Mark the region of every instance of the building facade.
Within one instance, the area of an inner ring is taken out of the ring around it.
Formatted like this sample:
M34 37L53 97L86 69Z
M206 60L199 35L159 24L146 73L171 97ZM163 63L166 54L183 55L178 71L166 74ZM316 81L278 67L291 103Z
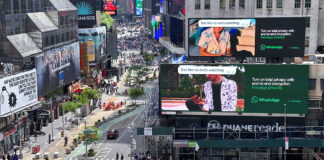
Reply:
M322 8L324 7L324 2L319 0L221 0L217 1L209 0L187 0L186 3L186 25L188 27L188 19L191 18L243 18L266 17L306 17L305 54L315 54L323 51L324 39L321 35L324 29L324 21L322 16L321 16L324 12ZM186 41L186 51L188 51L188 41ZM186 37L188 34L188 28L186 27Z

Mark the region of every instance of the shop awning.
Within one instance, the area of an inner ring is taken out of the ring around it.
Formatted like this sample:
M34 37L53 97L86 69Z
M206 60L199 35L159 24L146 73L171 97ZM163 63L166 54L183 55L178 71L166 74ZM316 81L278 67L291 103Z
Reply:
M36 105L40 104L42 101L37 101L37 102L29 104L16 110L12 111L12 113L8 113L0 116L1 118L10 116L11 114L22 111L23 110L27 109Z
M56 30L58 30L58 28L48 16L43 12L37 12L35 13L27 13L27 15L37 27L41 32L46 32Z
M9 41L17 50L21 55L22 57L26 57L34 55L42 52L42 50L37 47L35 42L33 40L28 34L24 33L22 34L20 34L7 36L7 38Z

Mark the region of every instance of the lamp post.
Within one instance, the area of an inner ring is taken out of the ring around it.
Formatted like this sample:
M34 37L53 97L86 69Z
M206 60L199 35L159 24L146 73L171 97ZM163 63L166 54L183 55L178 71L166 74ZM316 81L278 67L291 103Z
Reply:
M88 159L88 148L87 135L85 136L86 150L86 159ZM86 121L84 121L85 125L85 131L86 129Z
M53 115L53 110L52 99L50 100L51 110L51 122L52 120L51 129L52 133L51 137L51 141L54 141L53 136L54 136L53 131L54 133L53 129L53 125L54 121L53 118L54 120Z
M287 135L286 130L287 130L286 127L286 104L284 104L284 110L285 114L284 121L284 135L285 139L284 137L285 143L284 158L284 160L286 160L287 152L288 148L288 144L286 143L288 143L287 139L286 135L287 137L286 133Z

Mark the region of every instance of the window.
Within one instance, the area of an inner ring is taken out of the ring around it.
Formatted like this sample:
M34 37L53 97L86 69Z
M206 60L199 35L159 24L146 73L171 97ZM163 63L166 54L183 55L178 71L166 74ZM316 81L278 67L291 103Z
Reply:
M71 36L71 40L75 40L75 32L73 31L70 32Z
M70 33L68 32L66 32L66 41L69 41L70 39Z
M295 8L301 8L301 0L295 0Z
M220 9L225 9L226 4L225 1L226 0L220 0Z
M13 2L14 8L14 13L19 13L19 8L18 4L19 6L18 0L14 0Z
M230 9L234 9L235 7L235 0L229 0L229 7Z
M11 14L11 1L10 0L6 0L5 4L4 2L5 7L4 5L5 9L5 13L7 14Z
M29 12L32 12L33 8L33 4L31 0L28 0L28 1L27 5L28 3L28 8Z
M324 79L320 79L320 83L321 89L322 91L324 88Z
M282 8L282 0L277 0L277 4L276 7L278 8Z
M263 6L262 2L264 1L262 0L257 0L257 8L262 8Z
M45 45L44 43L45 47L49 46L49 36L46 36L45 39Z
M320 108L321 100L308 100L308 107L313 107Z
M56 36L56 44L60 43L60 38L58 33Z
M305 47L309 47L309 37L305 37Z
M60 18L60 25L63 25L64 23L64 17L62 15Z
M200 0L195 0L195 9L200 9Z
M316 88L316 79L309 79L309 90L315 90Z
M205 0L205 9L210 9L210 0Z
M311 8L311 0L305 0L305 8Z
M306 20L306 28L309 28L310 26L310 17L307 17Z
M22 13L26 13L26 0L21 0L21 3Z
M267 6L265 7L269 8L272 8L272 0L267 0Z
M50 37L50 45L54 45L55 43L55 37L56 36L52 35Z
M65 34L63 32L61 35L61 42L65 42Z
M245 7L245 0L239 0L239 8L240 8L244 9Z

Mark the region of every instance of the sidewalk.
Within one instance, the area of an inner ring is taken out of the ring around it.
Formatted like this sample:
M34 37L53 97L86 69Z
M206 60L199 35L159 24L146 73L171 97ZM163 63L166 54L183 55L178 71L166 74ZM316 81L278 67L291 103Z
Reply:
M45 159L43 157L44 153L49 152L49 159L53 159L53 155L55 152L59 152L59 158L56 160L64 159L69 155L65 154L64 139L65 136L68 137L68 143L67 148L72 144L73 139L78 137L79 133L83 132L85 126L84 123L77 125L72 125L69 130L65 129L69 126L66 122L65 127L64 133L64 137L61 136L61 131L63 127L63 121L61 116L59 119L54 120L53 125L54 141L49 144L49 134L52 134L52 123L47 126L48 127L43 127L42 131L46 134L44 135L38 135L36 139L36 143L35 142L35 138L33 137L30 138L29 144L31 148L25 145L22 151L24 160L32 160L35 156L35 154L32 154L32 146L36 144L40 145L40 149L41 159ZM104 117L107 119L120 109L124 109L125 105L121 106L123 107L116 110L105 111L98 109L96 109L86 117L84 119L88 127L89 126L94 126L95 122ZM102 94L102 102L107 104L109 100L115 100L116 102L125 101L130 101L129 97L125 95L112 95ZM72 113L68 113L63 116L66 117L70 117ZM120 83L124 83L125 75L124 74Z

